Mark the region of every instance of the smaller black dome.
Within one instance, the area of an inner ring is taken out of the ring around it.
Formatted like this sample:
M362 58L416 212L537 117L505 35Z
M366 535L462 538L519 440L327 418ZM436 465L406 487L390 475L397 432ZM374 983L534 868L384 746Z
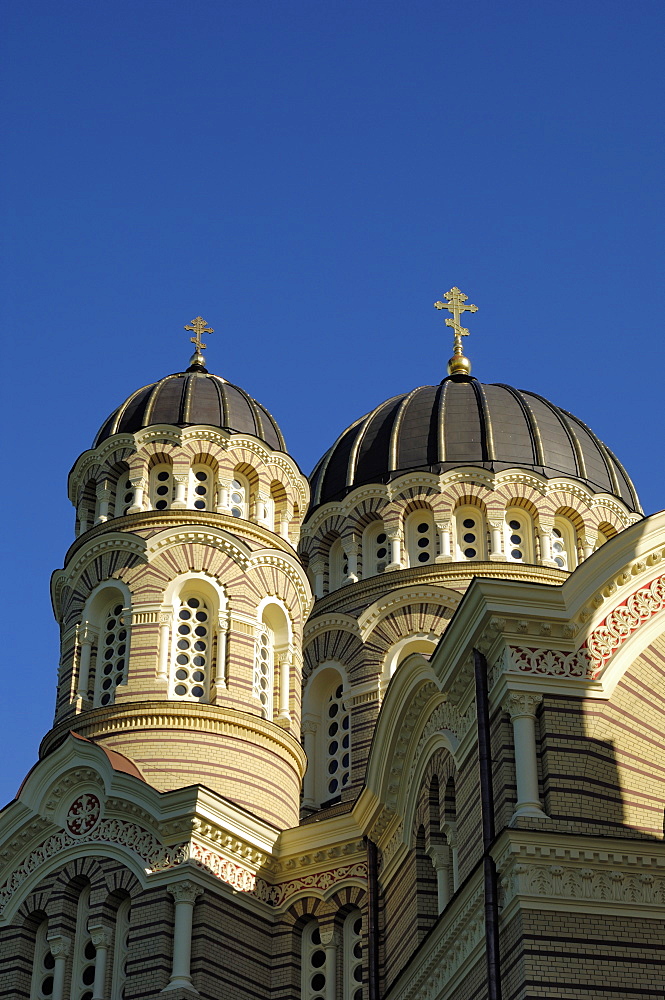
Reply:
M584 423L539 395L502 384L483 384L466 375L452 375L436 386L422 386L386 401L348 427L318 463L311 476L312 500L310 515L317 506L341 498L360 485L387 482L409 471L423 470L438 474L460 466L475 466L496 472L512 468L531 469L547 479L569 477L586 484L594 492L605 492L620 498L631 511L641 511L635 488L620 462Z
M207 425L238 433L247 433L262 440L273 450L287 451L284 439L277 423L268 411L243 390L220 377L203 371L191 371L167 376L157 382L137 390L109 416L96 436L93 448L114 434L132 433L156 424L167 424L183 427L193 425Z

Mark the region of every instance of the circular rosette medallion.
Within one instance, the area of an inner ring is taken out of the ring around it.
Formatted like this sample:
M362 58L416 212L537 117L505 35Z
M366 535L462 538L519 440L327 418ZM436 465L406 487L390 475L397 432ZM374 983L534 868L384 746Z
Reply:
M92 830L99 820L101 812L100 800L93 794L82 794L71 805L66 818L66 823L69 833L75 836L83 836Z

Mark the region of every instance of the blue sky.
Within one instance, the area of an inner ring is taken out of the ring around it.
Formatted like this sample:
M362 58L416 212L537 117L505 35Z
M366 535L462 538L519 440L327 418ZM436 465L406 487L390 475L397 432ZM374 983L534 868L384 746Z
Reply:
M649 513L665 506L662 460L663 173L664 9L662 2L484 2L308 2L304 0L35 2L24 0L2 10L3 217L2 320L6 335L5 420L5 644L1 707L4 763L0 801L11 799L51 721L59 636L50 611L48 579L73 539L73 513L66 496L66 473L108 413L135 388L184 367L191 349L183 325L201 313L216 330L208 339L209 368L250 391L277 416L292 453L307 472L345 425L390 395L443 379L451 341L433 301L456 284L479 306L466 344L477 378L538 391L588 422L625 463Z

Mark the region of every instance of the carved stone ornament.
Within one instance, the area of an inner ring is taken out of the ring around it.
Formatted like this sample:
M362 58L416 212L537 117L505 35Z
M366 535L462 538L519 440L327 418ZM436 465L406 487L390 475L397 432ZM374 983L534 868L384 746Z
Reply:
M194 904L198 896L203 894L203 888L190 880L186 879L184 880L168 884L167 889L173 897L176 904L181 903L185 903Z
M523 717L534 717L538 706L542 701L542 694L535 692L509 692L504 702L503 708L509 713L511 720Z
M258 877L256 881L255 894L258 898L271 905L278 906L295 893L306 891L312 891L318 893L326 892L336 884L351 879L367 880L367 865L364 861L322 872L318 872L275 885L271 885Z
M499 661L494 665L489 682L493 685L502 673L520 673L588 679L592 677L593 667L587 650L583 648L573 652L540 648L511 646L504 648Z
M71 938L65 935L57 934L53 936L47 935L47 940L52 955L54 959L69 957L72 942Z
M103 927L89 927L92 944L97 948L102 948L109 949L113 940L113 932L111 928L103 926Z
M628 597L624 602L608 614L606 618L596 627L581 648L586 648L592 664L592 677L597 678L607 662L619 646L629 638L637 629L665 607L665 576L660 576Z
M645 871L629 871L598 867L583 867L567 864L529 864L518 861L511 861L501 877L502 905L506 905L517 895L538 896L574 900L595 901L601 904L616 903L665 907L665 874Z
M66 819L66 827L70 834L77 837L86 836L95 826L101 817L101 804L99 799L96 795L88 793L77 797L70 807Z

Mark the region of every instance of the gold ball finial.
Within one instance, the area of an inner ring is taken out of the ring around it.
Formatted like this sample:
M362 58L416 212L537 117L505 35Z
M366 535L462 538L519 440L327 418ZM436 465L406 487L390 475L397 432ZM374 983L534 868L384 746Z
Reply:
M471 363L469 359L461 354L459 355L454 355L449 360L447 366L448 374L452 376L461 374L469 376L471 372Z

